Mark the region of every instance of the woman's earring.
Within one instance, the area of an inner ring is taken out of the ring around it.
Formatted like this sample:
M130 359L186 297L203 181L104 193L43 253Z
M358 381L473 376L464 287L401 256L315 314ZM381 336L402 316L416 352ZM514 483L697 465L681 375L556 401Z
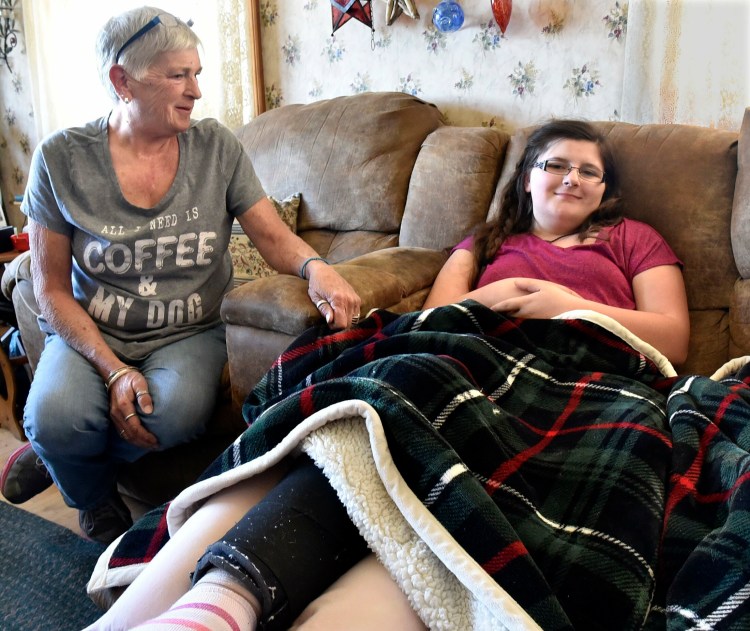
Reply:
M128 97L121 97L123 101L126 105L130 103L131 101L132 100Z

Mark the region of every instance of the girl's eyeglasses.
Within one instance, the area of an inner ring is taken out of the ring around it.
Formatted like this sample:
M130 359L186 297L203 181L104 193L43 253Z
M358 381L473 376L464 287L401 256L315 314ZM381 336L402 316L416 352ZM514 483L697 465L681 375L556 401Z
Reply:
M563 176L569 174L572 169L577 169L580 179L588 182L597 183L603 182L606 174L601 170L594 166L588 165L577 167L573 166L569 163L558 159L548 159L534 164L533 167L542 169L546 172L554 175Z

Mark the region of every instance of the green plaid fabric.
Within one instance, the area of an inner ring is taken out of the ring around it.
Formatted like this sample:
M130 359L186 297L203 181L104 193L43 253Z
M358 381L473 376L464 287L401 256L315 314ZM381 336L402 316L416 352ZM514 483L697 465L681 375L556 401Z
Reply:
M750 529L742 503L749 459L743 444L747 383L740 378L722 384L702 378L679 381L662 377L653 362L607 330L586 320L520 321L509 319L473 302L399 316L381 310L346 332L311 329L282 354L242 407L250 427L203 475L218 476L269 451L304 419L334 403L349 399L362 399L378 410L393 458L408 485L454 538L544 629L750 628L746 599ZM110 559L110 568L147 562L167 538L163 508L148 514L125 536Z

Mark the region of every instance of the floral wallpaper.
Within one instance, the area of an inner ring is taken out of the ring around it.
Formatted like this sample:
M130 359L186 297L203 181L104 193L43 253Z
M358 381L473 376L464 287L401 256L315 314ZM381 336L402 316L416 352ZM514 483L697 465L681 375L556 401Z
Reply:
M627 21L628 3L618 0L515 0L505 33L494 19L490 0L459 0L465 19L460 30L450 33L439 32L432 22L432 12L439 0L407 0L416 7L419 17L412 20L405 11L388 26L385 11L392 0L371 0L374 31L363 22L351 19L332 33L332 8L330 0L260 0L267 108L368 91L389 90L403 91L435 103L454 125L493 125L510 130L557 115L568 115L596 119L619 119Z
M503 33L494 18L490 0L459 0L466 19L459 31L440 33L432 23L432 12L439 0L398 0L399 5L415 7L418 17L412 18L406 10L387 24L386 11L391 11L395 0L371 0L373 29L352 18L333 32L331 0L259 0L262 28L266 105L270 108L368 91L391 90L407 92L436 104L453 125L496 126L507 131L554 116L569 115L597 120L620 119L628 2L621 0L514 0L508 28ZM36 143L31 80L24 42L22 0L0 0L0 188L8 222L20 226L23 220L12 197L23 193L30 157Z
M20 0L0 0L0 188L5 216L7 223L21 227L24 218L13 201L15 195L22 195L33 148L37 141L33 113L31 86L22 30L22 13Z

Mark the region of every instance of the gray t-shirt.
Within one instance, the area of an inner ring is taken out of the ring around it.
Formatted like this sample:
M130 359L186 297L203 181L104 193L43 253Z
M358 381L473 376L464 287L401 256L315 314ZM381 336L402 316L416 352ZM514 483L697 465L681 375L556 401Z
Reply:
M233 220L266 195L237 137L212 118L193 123L187 131L179 134L179 166L171 188L156 206L147 210L130 204L122 195L109 152L106 116L81 127L59 131L46 138L35 151L21 210L34 221L71 239L73 259L72 280L74 297L92 317L115 352L125 359L141 359L157 348L220 323L220 301L232 285L232 266L228 246ZM50 332L49 324L40 320L41 329Z

